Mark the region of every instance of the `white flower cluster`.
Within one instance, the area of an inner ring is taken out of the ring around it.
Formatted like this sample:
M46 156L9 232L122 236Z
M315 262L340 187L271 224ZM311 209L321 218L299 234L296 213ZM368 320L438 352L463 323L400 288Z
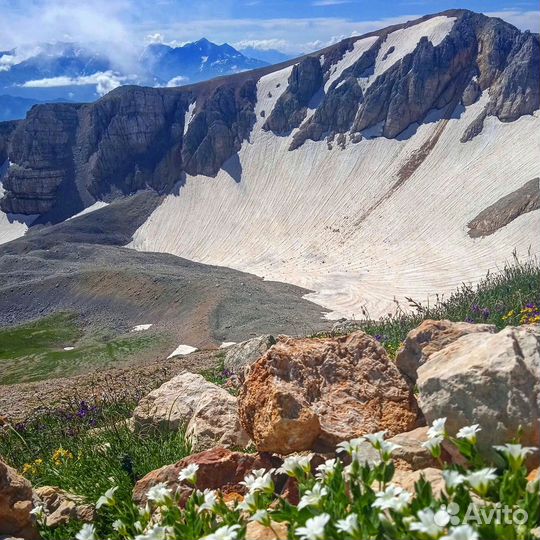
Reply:
M366 533L366 515L355 506L355 498L367 497L369 508L374 510L369 519L378 520L379 527L401 527L401 536L408 534L416 538L440 540L480 540L479 532L467 523L450 523L446 505L455 505L460 495L470 498L466 491L488 504L493 493L498 493L502 474L523 475L525 458L536 449L515 444L494 447L507 461L506 471L485 466L482 461L475 461L477 436L481 429L478 424L462 427L453 439L447 434L446 418L438 418L428 428L428 440L422 444L440 461L442 443L446 439L456 444L464 456L470 455L475 465L468 468L453 466L443 469L444 490L441 501L433 495L430 502L418 506L419 496L390 481L395 470L391 460L393 452L401 447L385 439L386 432L382 431L340 443L336 452L346 452L350 457L350 464L346 466L339 458L332 458L317 466L312 475L313 454L288 456L279 469L256 469L247 474L241 483L246 489L246 495L240 503L226 505L219 493L212 489L194 490L190 515L213 525L204 531L214 530L200 540L237 540L244 537L247 524L253 521L271 529L289 511L293 513L284 519L289 523L289 535L300 540L325 540L338 533L352 539ZM130 525L138 532L129 534L126 522L118 518L112 526L122 537L137 540L176 540L174 520L164 521L164 527L152 510L167 511L174 508L178 511L178 496L164 483L158 483L147 491L147 507L139 510L140 520ZM275 493L274 474L284 474L294 479L300 490L300 501L294 509L288 503L276 511L279 500ZM197 486L198 465L192 463L180 471L177 481ZM111 487L97 500L96 508L119 508L115 499L117 487ZM95 525L85 524L76 536L76 540L96 540ZM41 524L46 522L44 507L37 507L31 512ZM366 451L366 443L376 450L379 458L376 464L370 464L366 458L373 450ZM332 501L339 494L341 502L334 507Z

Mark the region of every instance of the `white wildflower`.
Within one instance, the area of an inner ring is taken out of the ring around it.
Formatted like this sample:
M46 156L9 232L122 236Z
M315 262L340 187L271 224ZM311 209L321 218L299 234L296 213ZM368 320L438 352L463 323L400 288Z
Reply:
M238 505L238 509L246 511L253 512L257 509L257 505L256 500L254 493L249 492L244 498L244 500Z
M307 520L304 527L298 527L296 530L296 535L302 540L323 540L325 537L325 533L324 529L330 518L329 514L324 513Z
M368 434L364 436L366 440L370 442L373 447L378 450L380 450L382 445L384 441L384 438L387 432L387 430L383 430L376 433L370 434Z
M270 518L268 513L267 511L263 509L259 509L247 520L252 521L268 526L270 522Z
M489 483L497 479L496 469L492 468L484 468L471 472L466 476L466 480L472 488L481 494L484 494L487 490Z
M119 532L123 531L126 527L125 523L119 519L117 519L112 523L112 527L115 531L119 531Z
M537 447L524 447L519 444L509 444L509 443L502 446L494 446L495 449L500 452L506 456L511 466L515 468L519 468L521 466L527 455L537 450Z
M429 450L432 454L436 456L440 455L440 446L444 439L444 437L439 435L440 436L435 436L430 438L426 441L421 444L421 446Z
M338 453L345 452L351 455L358 452L361 446L364 441L364 437L360 437L358 438L352 439L348 441L343 441L337 445L336 450Z
M307 455L299 456L292 456L286 457L282 465L276 472L285 474L293 477L297 475L301 471L308 473L311 469L311 465L312 453Z
M94 525L86 523L82 527L80 531L75 536L76 540L96 540L95 531Z
M383 440L380 444L379 451L383 460L388 461L391 457L393 452L398 449L403 448L399 445L388 441Z
M297 506L299 510L308 506L313 506L315 507L319 505L323 497L324 497L328 494L328 490L324 487L317 483L316 483L311 490L306 491L306 492L301 498Z
M417 513L418 521L411 522L409 528L413 531L417 531L425 534L433 538L437 538L444 529L435 523L435 514L431 508L425 508L427 509L421 510Z
M238 525L233 525L231 526L224 526L218 529L213 533L204 537L200 540L236 540L238 535L237 531L241 527Z
M454 470L443 470L442 475L444 480L447 488L452 489L462 484L465 480L465 476Z
M166 501L171 498L172 494L171 490L167 487L166 483L157 483L148 490L147 495L148 500L153 501L158 504L162 503Z
M465 524L451 529L449 534L441 537L440 540L478 540L479 536L477 532L469 525Z
M347 534L351 536L356 536L358 532L358 522L356 514L351 514L344 519L338 520L336 524L336 529L340 532Z
M44 525L46 521L46 513L43 505L36 505L29 513L35 517L37 521L40 525Z
M463 427L457 432L456 437L460 439L464 439L468 440L473 443L476 443L477 437L476 435L481 429L478 423L473 425Z
M399 512L403 510L408 504L411 498L411 494L399 486L393 484L389 484L384 491L376 493L376 499L371 506L383 510L390 509Z
M315 477L321 480L325 479L335 471L337 464L335 457L331 459L327 459L323 464L321 464L316 468L317 472Z
M156 525L149 530L143 534L135 536L135 540L166 540L167 529L163 527Z
M274 469L267 471L264 469L257 469L248 474L240 484L245 486L249 492L254 492L261 491L269 493L273 493L274 489L274 484L272 478L272 473Z
M429 428L427 433L429 438L442 437L443 439L446 434L445 426L446 422L446 417L436 419L432 422L432 426Z
M180 472L177 479L181 482L186 481L194 484L196 480L196 475L200 465L194 463L188 465L183 469Z
M96 504L96 508L98 509L105 505L106 506L107 506L111 505L114 501L114 494L118 488L118 486L114 486L107 490L104 495L100 496L97 501Z
M215 490L205 489L204 494L204 502L199 507L198 511L201 512L208 510L209 512L213 512L218 502L217 496Z

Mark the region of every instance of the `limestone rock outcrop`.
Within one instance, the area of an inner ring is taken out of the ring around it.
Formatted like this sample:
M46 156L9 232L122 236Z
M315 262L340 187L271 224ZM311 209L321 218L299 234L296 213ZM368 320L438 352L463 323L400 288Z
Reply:
M43 504L46 515L46 523L48 527L55 527L73 521L91 523L95 520L95 507L82 497L68 492L55 486L41 486L35 490L38 497Z
M465 335L432 355L429 361L418 369L419 403L428 423L439 417L447 417L447 431L453 435L463 426L479 423L482 429L478 434L478 446L489 455L492 445L511 440L518 435L521 426L522 432L521 441L523 445L537 446L540 439L539 409L540 383L540 326L525 326L521 327L508 327L495 334L485 332Z
M464 335L482 332L495 333L497 328L493 325L483 324L473 324L465 322L454 322L447 320L433 320L429 319L422 322L419 326L408 333L406 338L396 357L396 367L412 381L416 381L418 368L426 363L434 353L440 350Z
M411 388L377 341L363 332L358 332L346 337L319 339L312 338L298 339L284 337L252 366L239 397L239 413L242 424L254 442L258 450L286 454L320 446L333 448L340 441L385 429L392 436L415 428L419 419L419 412Z
M133 420L135 430L144 434L159 431L186 429L186 435L197 452L218 445L240 448L249 444L249 438L240 424L237 412L237 399L225 390L205 380L202 375L185 372L173 378L141 399L134 411Z

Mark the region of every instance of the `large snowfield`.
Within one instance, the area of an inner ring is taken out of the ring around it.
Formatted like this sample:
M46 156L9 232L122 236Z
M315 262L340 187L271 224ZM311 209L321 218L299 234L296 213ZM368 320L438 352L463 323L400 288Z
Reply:
M373 317L395 311L395 299L406 309L406 296L423 302L437 293L448 294L462 283L474 283L511 260L514 249L523 258L540 252L540 212L526 213L487 238L471 239L466 224L485 208L540 174L540 124L538 113L507 124L489 116L480 135L465 143L459 142L464 130L485 106L487 95L446 122L436 110L421 126L412 126L398 139L364 137L357 145L348 140L345 150L334 144L329 150L326 142L307 141L300 149L288 151L294 132L288 137L279 137L262 130L261 112L270 113L281 92L286 89L291 67L263 77L258 83L257 124L239 153L240 166L230 167L242 170L239 182L223 169L213 178L203 176L189 177L177 194L169 195L135 234L130 247L140 250L166 252L204 263L226 266L275 280L292 283L314 291L308 298L331 310L330 318L360 316L365 309ZM413 48L423 34L438 44L452 27L452 18L438 17L425 23L389 34L384 51L396 44L395 60ZM440 134L437 143L417 170L398 188L398 172L425 142ZM340 72L370 46L372 38L357 41L354 49L336 65L335 72ZM378 57L375 73L379 74L390 65Z

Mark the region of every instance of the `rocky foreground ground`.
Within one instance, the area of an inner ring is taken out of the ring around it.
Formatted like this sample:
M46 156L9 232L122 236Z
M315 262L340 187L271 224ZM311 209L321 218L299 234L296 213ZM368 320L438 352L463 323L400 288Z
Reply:
M284 456L308 455L314 467L335 454L336 443L384 430L389 442L397 445L394 454L397 470L393 482L409 490L422 474L436 493L445 487L441 469L443 463L459 463L460 457L444 444L440 460L434 459L428 447L421 445L429 438L427 425L446 417L446 430L453 435L462 427L479 424L478 449L488 459L494 445L519 437L524 446L539 445L540 345L540 325L510 326L498 332L490 325L428 320L409 333L394 362L375 339L360 331L342 337L317 338L261 337L227 349L223 365L233 373L226 388L211 383L202 376L174 365L167 374L175 376L140 399L130 421L132 428L142 437L166 429L186 429L195 454L147 474L134 487L133 500L143 506L150 488L163 483L187 496L194 488L177 477L188 465L198 465L196 489L219 489L233 501L246 494L245 475L256 469L271 470L283 463ZM38 537L30 510L41 500L48 512L47 523L58 524L73 518L92 520L92 507L53 487L34 491L28 481L0 461L0 533L31 540ZM299 500L294 484L276 475L276 488L293 503ZM377 459L372 446L366 441L358 446L366 461ZM537 477L538 451L528 457L530 479ZM287 532L280 530L256 538L276 538Z

